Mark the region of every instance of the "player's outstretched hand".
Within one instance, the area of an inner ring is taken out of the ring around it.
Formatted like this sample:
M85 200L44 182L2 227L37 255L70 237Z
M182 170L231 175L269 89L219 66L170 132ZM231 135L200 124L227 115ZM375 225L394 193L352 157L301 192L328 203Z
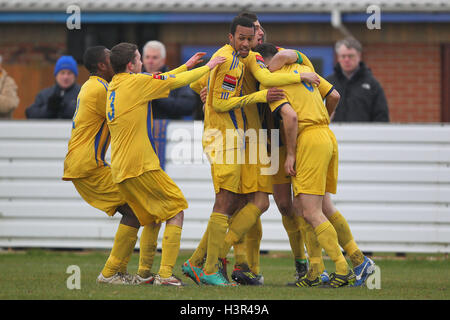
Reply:
M202 102L202 103L206 103L207 93L207 87L204 87L200 92L200 98Z
M282 89L274 88L269 88L267 94L267 102L271 102L280 100L285 98L284 92Z
M206 65L207 66L212 70L213 69L218 65L221 64L226 61L226 58L221 56L217 56L209 61Z
M300 73L301 79L303 81L304 81L308 82L312 84L319 85L320 83L320 79L316 73L312 72L308 73Z
M190 69L191 69L196 65L204 61L201 58L206 55L206 52L198 52L194 54L185 64L189 70Z

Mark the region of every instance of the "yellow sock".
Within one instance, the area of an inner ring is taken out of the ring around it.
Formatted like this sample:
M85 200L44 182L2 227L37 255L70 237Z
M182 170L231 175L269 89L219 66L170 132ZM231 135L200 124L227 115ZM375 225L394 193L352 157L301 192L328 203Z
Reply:
M137 228L131 227L120 223L115 236L113 247L109 256L102 271L103 276L107 278L111 277L118 272L120 267L130 255L136 243L138 230Z
M322 273L324 269L323 265L322 252L322 247L318 241L316 235L312 226L308 222L304 221L305 244L307 249L310 266L308 272L308 279L313 280L316 278Z
M176 225L172 225L166 224L162 244L162 250L161 263L160 268L158 274L163 278L167 278L171 276L173 272L173 268L176 262L178 256L180 245L181 235L182 231L182 227Z
M305 256L304 243L302 237L299 223L299 219L295 217L282 215L282 222L288 236L292 252L294 256L294 259L304 259L307 257Z
M249 267L252 272L256 274L260 274L260 245L262 237L262 227L261 220L259 217L256 222L250 229L247 233L245 237L246 249L246 254Z
M349 226L346 220L342 214L337 210L329 219L329 220L335 229L338 236L338 240L340 245L349 256L354 268L364 262L364 256L358 247L353 237Z
M219 252L219 258L226 258L228 254L231 249L232 245L229 243L227 243L224 241ZM232 217L228 217L228 222L227 220L228 226L230 225L232 220L234 216L230 216Z
M244 240L244 238L237 243L233 245L234 249L235 265L244 265L242 264L248 265L246 253L246 244Z
M192 255L190 259L190 263L194 266L200 267L203 266L204 260L206 256L207 250L207 246L209 231L208 227L202 237L197 247Z
M322 266L323 262L322 258L313 257L309 259L309 266L307 276L308 279L312 281L319 277L323 271Z
M223 242L221 247L219 251L219 258L226 258L232 246L231 244L224 242Z
M249 203L243 207L239 212L235 214L229 227L228 233L226 234L225 241L233 245L239 241L248 231L256 222L256 221L262 213L258 207L252 203Z
M295 218L297 221L299 226L300 234L303 244L303 252L306 259L305 245L306 247L306 228L308 224L304 218L300 216L296 216Z
M158 236L160 230L161 224L150 223L150 224L144 226L140 239L140 253L139 260L138 275L144 278L148 278L151 274L151 271L157 246L157 242Z
M125 274L127 273L127 267L133 253L133 251L132 249L129 255L121 264L119 268L118 272Z
M317 239L321 246L324 248L328 255L334 262L336 266L336 274L346 275L348 272L348 265L339 247L337 234L331 223L327 221L321 224L314 229L315 234L316 232Z
M217 272L218 268L218 262L219 254L224 243L224 239L228 228L228 217L224 214L213 212L210 217L208 225L209 232L208 239L207 250L207 254L206 261L204 267L204 272L207 274L211 274Z

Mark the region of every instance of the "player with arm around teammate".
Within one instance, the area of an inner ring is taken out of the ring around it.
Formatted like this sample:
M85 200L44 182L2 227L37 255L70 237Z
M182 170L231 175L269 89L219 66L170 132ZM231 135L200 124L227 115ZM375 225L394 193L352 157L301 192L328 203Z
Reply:
M128 43L121 43L111 49L111 63L115 74L108 88L108 93L106 113L107 122L111 135L111 168L113 180L118 186L142 226L154 223L166 222L162 246L162 258L159 272L155 277L154 284L179 286L183 284L172 272L179 251L184 212L187 207L187 203L181 191L169 176L161 169L156 152L152 131L152 109L151 100L166 97L172 89L189 84L214 68L217 64L222 63L223 59L219 57L210 61L206 66L189 71L173 74L154 75L140 73L142 65L139 52L136 45Z
M291 176L294 194L294 207L297 214L301 214L308 223L307 237L310 241L310 245L315 245L321 255L321 247L325 250L336 265L336 272L332 273L329 282L326 286L335 288L347 285L361 285L373 271L374 263L369 258L365 257L356 245L347 222L331 202L330 193L336 193L337 185L338 157L337 142L333 133L329 128L329 115L333 112L338 101L338 97L334 94L325 106L319 91L313 86L302 83L301 85L284 87L287 99L270 104L271 110L280 113L283 120L286 138L287 154L284 166L286 172ZM310 257L311 267L307 275L295 283L298 287L320 285L319 256L311 252ZM261 46L260 51L269 59L274 53L273 45L267 44ZM340 250L339 245L348 253L354 267L354 271L349 268ZM303 66L284 66L279 72L300 72Z

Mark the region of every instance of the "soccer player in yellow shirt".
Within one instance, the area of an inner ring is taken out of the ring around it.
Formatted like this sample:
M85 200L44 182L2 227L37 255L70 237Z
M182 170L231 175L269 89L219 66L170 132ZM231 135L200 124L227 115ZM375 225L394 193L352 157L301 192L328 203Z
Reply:
M273 112L280 113L283 120L287 153L284 165L285 171L291 176L294 194L294 209L304 217L312 231L306 233L311 245L315 242L317 248L323 247L336 266L336 272L332 273L329 282L324 286L335 288L350 285L361 285L373 271L374 263L369 258L365 257L356 245L347 222L331 202L330 193L337 193L338 155L337 142L333 132L329 129L330 117L339 99L334 99L324 105L321 94L315 86L304 83L298 85L284 86L286 98L279 101L270 103L270 107ZM319 259L318 255L311 251L310 256L311 267L307 275L296 282L296 286L303 287L317 286L321 284ZM276 47L270 44L262 44L257 49L269 64L271 57L277 53ZM296 64L285 66L277 72L286 73L300 73L309 67ZM356 271L350 269L340 249L339 245L348 253Z
M296 221L293 217L292 208L288 205L292 202L286 197L279 196L286 194L290 197L290 188L288 193L283 193L284 189L278 187L277 183L273 185L272 175L262 174L262 168L268 166L261 164L260 152L267 147L267 139L256 133L256 139L248 142L250 148L246 148L246 161L243 165L242 172L242 193L247 194L247 202L254 196L266 198L268 204L268 195L273 193L275 201L282 216L282 221L288 235L295 260L306 261L303 241ZM263 278L260 272L260 259L259 255L262 232L261 220L259 217L241 241L234 246L236 261L235 267L232 273L232 278L241 284L258 285L263 284ZM250 134L259 132L262 127L262 120L265 107L247 104L244 108L248 123L247 129ZM298 51L281 49L274 59L274 64L302 63L313 66L307 57ZM256 15L249 12L243 12L238 16L250 18L255 26L255 34L252 49L264 42L265 33ZM259 90L259 83L251 72L246 72L243 81L243 92L247 94ZM265 68L264 60L258 57L257 64L260 68ZM252 156L256 163L249 163ZM246 252L246 256L242 254Z
M122 216L115 238L111 253L97 281L102 283L121 284L127 284L131 278L127 276L126 267L130 257L128 248L134 248L137 238L136 234L139 227L139 222L112 179L110 166L105 160L105 155L110 142L110 137L106 122L105 112L106 108L106 96L109 82L113 76L113 72L110 62L110 51L102 46L95 46L87 49L84 55L84 64L90 73L90 77L83 85L77 98L77 106L73 119L71 137L68 144L68 151L64 163L64 169L63 180L71 181L84 200L94 207L103 211L112 216L118 211Z
M284 171L283 166L286 155L286 148L282 130L279 142L279 171L272 177L273 189L273 196L276 204L282 216L282 222L288 236L292 252L294 256L297 280L304 276L308 269L308 265L304 249L305 243L309 248L309 243L305 241L305 232L306 223L303 218L296 216L293 211L292 204L292 195L290 178ZM246 246L247 256L251 271L257 274L252 282L250 278L247 282L254 283L262 277L259 273L259 247L262 235L262 226L259 218L257 223L250 229L245 238L244 246ZM306 55L296 50L281 48L277 47L278 53L271 59L271 63L268 67L271 72L275 71L287 64L298 63L310 67L311 71L315 72L314 67ZM280 129L281 122L274 118L263 104L259 111L259 122L263 122L266 129ZM244 12L239 16L245 16L251 19L255 26L255 45L264 43L266 37L265 32L255 14L248 12ZM319 76L320 82L317 87L322 96L325 97L332 92L332 85ZM255 79L250 76L244 78L244 88L248 83L247 87L251 90L257 85ZM321 276L325 281L329 278L325 269ZM246 110L247 118L251 116L250 110ZM255 120L257 115L253 114ZM328 100L331 100L332 93ZM251 173L246 176L251 177ZM295 284L290 282L288 285ZM235 245L235 254L237 249ZM323 267L323 260L321 264Z
M72 181L79 194L92 206L105 212L112 217L117 211L123 215L116 234L114 244L109 258L97 280L101 283L122 284L153 283L153 274L142 277L138 274L151 269L156 248L156 243L160 224L148 225L144 228L141 236L139 269L137 274L132 277L127 274L127 265L131 254L136 242L139 222L112 179L110 166L104 159L110 143L109 131L106 122L106 100L108 85L112 78L114 73L110 63L110 51L103 46L95 46L87 49L84 55L84 64L90 73L90 77L82 87L78 96L76 112L73 117L71 137L68 146L68 152L65 158L63 180ZM188 61L185 66L176 69L171 72L176 73L193 67L201 57L197 54Z
M223 57L217 57L208 62L205 66L189 71L173 74L154 75L141 73L142 64L140 54L136 45L128 43L120 43L111 49L111 63L115 74L108 88L106 110L107 123L111 136L111 169L113 181L118 184L119 189L134 212L140 224L144 226L149 224L166 222L162 245L162 257L159 271L154 280L154 285L169 285L180 286L183 282L173 275L173 269L179 251L184 212L188 205L181 191L169 176L161 169L152 134L152 120L151 100L167 97L172 89L187 85L211 70L224 61Z
M282 222L288 236L292 252L294 254L296 273L296 281L303 277L308 272L308 264L304 248L306 244L308 253L314 250L320 250L317 248L313 249L305 237L307 232L307 223L301 216L297 216L293 210L292 201L291 177L284 171L284 163L286 159L286 141L283 128L283 123L278 116L271 115L266 112L264 120L269 127L280 129L279 150L279 167L278 171L273 177L273 196L279 210L282 215ZM314 67L307 57L300 52L296 51L294 53L277 47L278 53L270 60L269 70L273 72L280 69L285 65L301 61L305 65L309 67L314 71ZM320 76L320 83L317 87L323 99L327 98L327 104L330 105L334 101L338 101L339 95L330 83ZM321 279L326 282L330 278L321 259L320 264L322 272ZM295 285L296 282L290 282L287 285ZM277 60L281 53L283 58Z
M282 216L283 225L287 232L295 260L298 278L306 274L307 265L304 246L297 219L293 216L290 183L290 178L285 182L285 174L279 173L275 175L273 181L271 175L262 175L260 171L263 166L260 161L259 153L261 148L265 148L266 141L260 141L259 131L264 114L255 104L248 104L243 107L247 122L246 131L257 133L256 139L246 140L245 159L241 172L242 193L247 195L241 202L242 207L257 193L258 198L263 199L268 203L268 194L272 192L272 182L274 182L273 189L274 198ZM255 285L263 285L263 278L260 273L259 260L260 243L262 235L262 227L260 217L247 233L245 237L234 245L235 267L231 277L240 284ZM293 50L286 50L279 48L280 53L273 58L272 64L277 68L290 63L303 63L309 66L314 70L310 61L303 53ZM265 32L254 13L244 12L238 16L248 18L253 22L255 29L255 35L251 47L264 42ZM258 90L259 84L251 72L244 73L242 93L248 94ZM191 258L194 265L199 265L206 250L205 240L201 242ZM191 88L199 94L204 102L206 96L203 89L206 85L207 79L203 78L191 84ZM226 276L226 266L228 262L225 257L228 252L226 246L219 256L222 271ZM259 69L265 68L261 57L245 58ZM257 151L253 158L257 163L250 163L250 150ZM283 156L282 147L279 156ZM320 82L319 89L323 87Z
M202 282L213 285L228 285L227 281L218 270L218 258L220 254L221 247L229 247L237 243L268 207L267 195L260 197L255 197L240 210L238 206L241 190L241 165L236 159L241 156L245 146L243 133L247 125L243 106L260 102L272 101L282 93L271 89L244 95L242 91L242 78L246 69L253 74L258 81L269 86L298 83L303 79L316 79L316 75L312 73L297 75L274 75L258 62L262 58L249 49L254 37L254 26L251 20L241 17L236 17L232 22L229 37L230 43L217 51L213 56L224 55L228 61L209 74L207 100L205 106L205 112L203 146L211 162L211 168L216 197L212 213L205 233L199 245L203 247L203 251L207 248L206 262L203 270L199 269L200 259L191 259L185 262L182 268L183 272L197 283ZM228 219L238 210L229 226Z

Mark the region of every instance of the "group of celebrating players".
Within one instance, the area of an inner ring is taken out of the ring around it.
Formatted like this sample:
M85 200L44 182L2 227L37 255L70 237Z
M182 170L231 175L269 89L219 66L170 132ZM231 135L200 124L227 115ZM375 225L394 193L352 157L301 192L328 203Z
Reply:
M282 217L295 261L296 279L290 285L300 287L325 287L362 286L374 269L374 262L363 254L355 242L348 223L334 205L329 194L337 190L338 154L336 138L329 128L330 118L339 100L339 95L332 85L317 74L308 58L299 51L279 48L264 41L265 33L255 14L244 12L235 17L231 24L228 43L218 50L204 66L194 68L206 53L196 53L182 66L163 74L142 73L141 56L136 44L120 43L109 50L101 46L87 48L84 57L84 64L91 74L79 93L65 162L63 180L71 180L84 201L112 216L118 211L122 215L111 252L98 278L99 283L124 284L185 285L173 272L179 252L184 214L188 204L180 189L161 168L152 132L152 100L167 97L172 90L189 84L201 97L204 104L204 123L203 148L210 162L215 199L207 227L194 253L181 267L183 273L196 283L217 286L264 285L259 254L262 235L261 216L269 208L269 195L272 194ZM141 226L139 265L136 275L127 274L127 266L137 240L137 235ZM161 222L166 222L163 236L160 268L157 274L151 273ZM270 146L272 162L278 163L277 174L267 174L269 164L263 162L259 154ZM336 266L335 272L327 274L322 257L323 248ZM230 281L227 270L227 256L232 246L235 262ZM279 129L282 135L257 135L255 140L250 138L250 131L259 132L263 129L272 132ZM111 165L105 161L105 155L111 143ZM352 263L350 268L341 249L347 253Z

